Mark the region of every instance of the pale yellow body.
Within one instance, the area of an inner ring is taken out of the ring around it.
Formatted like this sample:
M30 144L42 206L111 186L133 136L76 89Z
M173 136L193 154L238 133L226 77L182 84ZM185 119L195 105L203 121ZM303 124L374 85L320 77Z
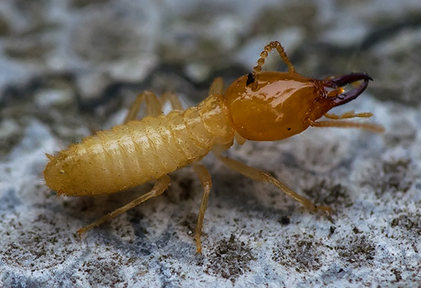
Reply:
M178 169L200 159L210 152L215 145L223 145L228 147L232 144L234 137L234 131L229 124L230 119L226 109L224 100L221 95L214 95L207 98L196 107L192 107L184 111L173 111L166 115L155 117L146 117L139 121L131 121L126 124L116 126L110 130L99 132L95 135L84 139L80 144L74 144L52 157L46 167L44 174L47 186L61 194L76 196L84 196L113 193L157 179Z

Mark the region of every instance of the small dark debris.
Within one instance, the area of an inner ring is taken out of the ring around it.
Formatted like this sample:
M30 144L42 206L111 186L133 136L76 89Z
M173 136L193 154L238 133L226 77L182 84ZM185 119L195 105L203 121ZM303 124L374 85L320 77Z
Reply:
M289 224L290 224L291 220L289 216L284 216L282 217L277 221L281 224L285 226Z
M391 223L391 227L393 228L399 225L399 218L394 218L396 219L393 219Z
M345 245L336 247L338 254L346 261L358 265L362 265L366 266L368 264L373 260L376 253L374 244L370 242L363 236L357 236L350 239Z
M398 282L402 280L401 272L402 274L402 272L394 268L392 268L391 271L395 276L395 281L392 282Z
M340 183L336 184L324 179L323 179L311 187L303 189L303 192L307 195L317 203L321 203L329 206L334 205L340 205L343 207L350 207L353 203L350 198L348 194L347 188Z
M303 239L299 240L297 241L291 241L287 240L285 243L279 244L273 249L273 253L272 260L286 267L294 267L297 272L301 273L305 273L309 271L316 271L320 269L322 265L320 261L321 255L322 252L319 251L319 247L324 245L318 241L314 241L313 239Z
M241 275L250 270L248 263L256 259L252 252L251 248L246 245L246 243L237 241L239 240L232 233L228 240L224 239L219 242L216 247L212 253L210 253L209 264L206 271L211 271L218 274L224 278L229 279L233 282Z
M421 223L418 222L410 217L406 215L402 215L396 218L391 221L391 226L392 228L399 227L404 228L409 231L412 231L419 235L421 235Z

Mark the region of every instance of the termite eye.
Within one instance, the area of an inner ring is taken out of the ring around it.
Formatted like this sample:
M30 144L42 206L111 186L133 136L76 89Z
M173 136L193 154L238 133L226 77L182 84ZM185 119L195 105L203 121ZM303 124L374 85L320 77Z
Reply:
M253 74L254 73L249 73L247 76L246 86L247 86L255 82L255 78Z

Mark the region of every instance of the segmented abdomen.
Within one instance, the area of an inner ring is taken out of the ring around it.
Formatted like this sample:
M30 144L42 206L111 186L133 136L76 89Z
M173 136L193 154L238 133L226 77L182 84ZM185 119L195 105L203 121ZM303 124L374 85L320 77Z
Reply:
M115 126L112 130L99 132L95 135L84 139L81 144L73 144L67 149L50 158L44 173L47 186L61 194L72 195L91 195L112 193L136 186L161 177L201 158L207 154L221 137L214 134L212 128L206 124L206 120L213 117L224 118L224 115L203 115L203 106L193 107L183 112L174 111L165 116L153 117L147 117L140 121L132 121L124 125ZM224 135L227 139L232 138L230 129L224 129L229 132Z

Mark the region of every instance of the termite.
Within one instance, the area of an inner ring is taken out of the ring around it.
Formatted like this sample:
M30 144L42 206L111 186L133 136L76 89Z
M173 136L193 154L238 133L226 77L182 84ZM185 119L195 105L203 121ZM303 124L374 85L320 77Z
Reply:
M202 184L204 190L200 206L195 234L197 252L201 252L201 236L205 212L212 184L210 174L198 161L211 152L228 167L252 179L271 183L310 210L321 210L330 213L331 209L326 206L313 204L310 200L298 194L268 173L248 166L228 157L223 156L222 152L233 146L234 138L241 145L247 140L258 141L275 141L285 139L302 132L309 127L325 127L360 128L374 132L383 132L383 127L376 124L343 120L347 118L371 118L371 113L356 113L352 111L339 115L327 113L331 108L342 105L357 98L367 87L371 77L365 73L354 73L337 77L331 77L321 80L305 77L296 72L279 41L273 41L265 46L252 72L237 79L224 91L224 84L222 78L216 78L210 88L209 96L198 105L183 111L182 106L175 94L167 93L159 100L154 93L147 91L139 95L129 111L124 123L106 131L102 131L83 139L81 143L72 145L53 156L46 153L49 160L44 171L44 176L47 186L61 195L76 196L89 196L115 193L156 179L152 190L118 209L102 217L93 223L78 230L79 235L115 217L153 197L162 194L170 184L169 173L188 165L192 165ZM265 60L272 49L276 49L280 57L287 64L288 72L262 71ZM147 105L147 116L140 120L137 115L143 100ZM162 105L169 101L174 110L166 115L162 114ZM353 89L346 92L344 88L348 84L355 84ZM331 120L316 121L323 116Z

